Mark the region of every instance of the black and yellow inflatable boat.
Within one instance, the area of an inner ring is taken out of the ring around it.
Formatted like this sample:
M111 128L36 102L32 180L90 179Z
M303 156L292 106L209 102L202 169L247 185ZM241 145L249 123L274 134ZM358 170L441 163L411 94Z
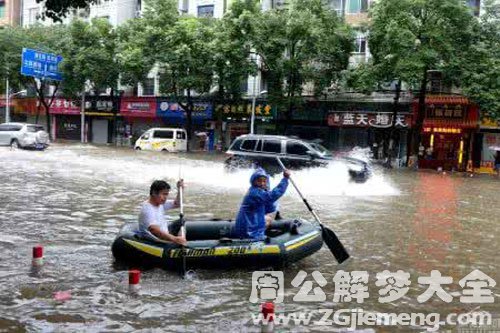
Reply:
M200 268L265 267L282 267L308 256L319 250L323 243L320 227L303 220L281 220L273 222L270 229L266 233L268 237L265 241L256 241L248 239L235 239L229 238L234 222L227 220L188 221L186 223L186 231L188 244L184 251L188 268ZM158 266L170 269L177 269L182 261L182 249L177 245L167 242L147 240L137 236L137 223L130 223L123 226L112 246L113 255L119 261L129 265L150 266Z

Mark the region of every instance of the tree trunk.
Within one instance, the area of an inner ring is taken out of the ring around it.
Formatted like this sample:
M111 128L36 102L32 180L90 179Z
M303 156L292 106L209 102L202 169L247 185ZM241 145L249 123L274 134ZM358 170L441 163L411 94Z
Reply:
M425 118L425 113L426 107L425 102L427 86L427 74L428 68L427 70L427 66L424 71L419 92L418 108L417 117L415 124L413 128L412 143L412 152L411 150L412 155L418 155L418 151L420 143L421 137L421 133L423 126L423 122Z
M390 130L389 137L388 148L386 156L387 159L385 165L388 168L392 168L391 160L394 153L394 147L396 128L396 119L398 114L400 94L401 94L401 80L398 80L396 84L396 89L394 98L393 103L392 122Z

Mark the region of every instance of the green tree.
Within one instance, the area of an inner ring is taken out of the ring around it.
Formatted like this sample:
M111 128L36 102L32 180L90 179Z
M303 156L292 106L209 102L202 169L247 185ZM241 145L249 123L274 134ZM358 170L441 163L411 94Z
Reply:
M493 119L500 120L500 79L498 73L500 73L500 5L491 0L487 0L483 5L484 13L480 18L479 24L473 45L461 65L463 77L462 86L466 95L479 105L483 115Z
M69 42L63 47L63 61L62 66L64 78L63 90L66 96L74 98L83 94L84 85L91 91L97 94L106 89L111 88L111 96L116 91L120 71L120 67L116 59L115 55L117 47L117 40L116 33L111 25L107 20L101 19L94 19L89 23L79 20L73 20L69 26Z
M373 62L384 80L389 81L399 80L418 87L418 113L415 125L413 129L412 148L412 153L416 154L420 141L420 135L425 115L425 99L427 88L429 70L441 70L450 83L455 82L459 77L456 71L456 62L471 45L474 27L474 18L464 2L459 0L381 0L376 2L371 12L371 22L369 38L370 50L373 56Z
M156 62L159 68L160 86L162 92L173 97L186 112L186 129L189 140L192 136L192 126L193 94L201 95L209 93L213 83L212 45L210 41L214 38L213 21L209 19L199 19L186 16L178 19L171 28L165 31L164 39L154 44Z
M249 75L256 73L256 64L251 60L252 42L255 31L255 19L260 13L260 9L257 2L253 0L237 0L232 3L228 11L221 20L217 21L214 27L214 38L210 47L213 52L213 60L214 84L217 88L217 96L219 100L228 99L237 99L241 97L241 84L246 81Z
M160 92L172 97L186 112L186 128L189 140L192 136L192 125L193 95L209 94L213 81L213 41L215 37L214 31L215 21L211 19L196 18L189 16L179 16L177 9L177 0L150 0L147 5L144 15L144 31L142 35L143 53L147 59L147 63L154 64L154 69L159 74L160 82Z
M263 62L263 67L268 83L269 96L272 103L280 106L285 112L285 123L289 122L295 105L303 101L302 95L304 83L309 83L313 85L315 95L321 94L328 87L339 80L341 74L347 67L350 53L353 49L353 34L351 29L337 17L336 13L326 8L321 0L290 0L285 10L272 10L262 13L256 20L256 35L254 45Z
M22 48L30 48L49 53L60 54L63 46L67 41L66 27L62 26L54 26L46 27L39 25L35 25L26 29L20 27L12 28L10 27L0 30L0 42L4 46L0 52L0 57L5 60L4 66L6 69L3 79L8 76L10 81L16 89L27 88L33 88L36 92L39 105L45 109L47 123L46 124L49 135L51 132L50 109L59 88L59 82L46 79L35 79L34 77L24 76L20 74ZM55 86L51 94L47 97L46 92L48 86ZM38 122L38 112L36 120Z
M143 82L154 65L154 59L147 51L147 43L146 34L149 27L146 23L144 18L139 18L130 20L117 28L117 51L116 58L121 69L120 76L120 83L126 85L135 86L139 83Z

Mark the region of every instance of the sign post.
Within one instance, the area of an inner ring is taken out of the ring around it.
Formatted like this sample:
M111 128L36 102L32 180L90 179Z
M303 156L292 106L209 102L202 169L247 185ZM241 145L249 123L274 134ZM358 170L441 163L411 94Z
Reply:
M29 76L37 78L42 81L45 80L62 81L62 74L59 70L59 63L63 60L62 56L26 48L22 48L22 57L21 74L25 76ZM51 129L49 107L43 100L38 101L46 107L47 127L47 131L51 136ZM41 95L37 98L41 99Z

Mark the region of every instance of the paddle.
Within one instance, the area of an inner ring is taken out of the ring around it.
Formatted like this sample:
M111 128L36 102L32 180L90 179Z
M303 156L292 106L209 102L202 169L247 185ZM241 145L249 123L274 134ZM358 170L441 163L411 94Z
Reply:
M179 218L181 226L180 233L181 231L181 236L186 237L185 224L184 216L183 203L183 188L181 185L178 189L179 193L179 201L180 211ZM181 258L182 262L181 267L181 272L180 272L182 277L185 278L186 272L186 247L182 245L181 250ZM181 175L181 171L179 168L179 180L182 180Z
M331 252L335 257L338 262L341 263L348 259L349 255L340 241L334 232L322 224L318 216L304 197L295 183L291 177L289 177L289 180L292 184L301 198L308 209L322 229L322 236L324 241L327 245ZM287 170L286 169L279 157L275 157L283 170Z

